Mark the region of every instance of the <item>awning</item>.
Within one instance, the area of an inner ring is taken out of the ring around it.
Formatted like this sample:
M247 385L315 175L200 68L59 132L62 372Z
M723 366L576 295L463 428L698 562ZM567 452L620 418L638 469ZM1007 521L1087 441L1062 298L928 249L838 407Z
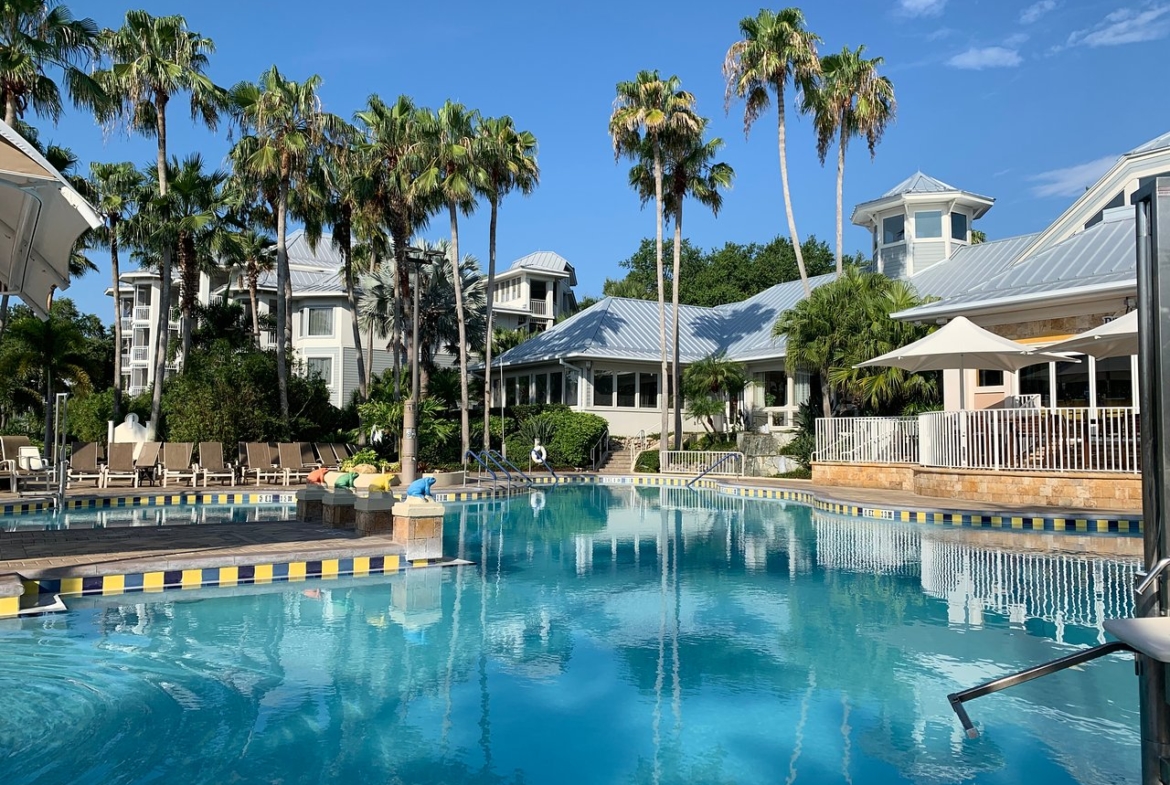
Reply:
M102 220L90 204L22 137L6 124L0 121L0 283L9 292L20 296L38 315L45 317L54 291L69 287L69 261L76 241L85 230L101 226Z
M1091 355L1099 359L1103 358L1132 355L1138 353L1138 312L1135 310L1093 329L1061 342L1047 347L1046 351L1057 352L1076 352Z

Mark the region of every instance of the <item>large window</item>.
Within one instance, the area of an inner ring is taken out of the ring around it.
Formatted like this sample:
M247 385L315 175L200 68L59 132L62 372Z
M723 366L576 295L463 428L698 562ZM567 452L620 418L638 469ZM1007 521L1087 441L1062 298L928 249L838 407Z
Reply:
M951 237L956 240L964 241L968 241L968 217L965 213L953 212L950 214L951 222Z
M658 374L650 373L641 373L639 379L639 406L642 408L658 408Z
M515 377L506 378L505 384L506 390L506 405L511 406L517 404L517 381Z
M568 375L565 386L564 401L567 405L574 406L578 406L578 374L571 372Z
M1089 368L1088 357L1081 362L1061 362L1055 363L1056 371L1056 407L1089 407Z
M308 357L306 360L306 367L307 375L311 378L317 377L323 380L327 386L332 386L332 358L328 357Z
M905 215L896 215L883 219L883 244L890 244L904 241L905 237Z
M616 379L617 397L617 406L624 408L633 408L636 406L637 394L637 375L634 373L622 373L617 375Z
M562 372L549 373L549 403L558 404L564 402L563 385L563 376ZM575 399L572 403L576 403Z
M1021 396L1030 395L1039 395L1042 406L1047 407L1051 406L1050 376L1050 364L1045 363L1022 368L1019 373L1019 392Z
M942 211L934 210L936 211L919 211L915 212L915 237L919 239L933 239L942 237Z
M517 378L517 394L518 404L525 405L530 403L530 378L527 374Z
M1128 407L1134 405L1134 389L1131 357L1124 356L1096 360L1096 389L1097 405L1103 407Z
M539 404L548 403L548 399L547 374L537 374L534 378L534 397L533 402Z
M594 406L613 406L614 384L614 377L612 372L595 370L593 383L594 389Z
M765 407L783 407L788 405L787 389L788 391L787 374L783 371L768 371L763 374L764 402Z
M328 337L333 335L333 307L311 307L305 309L305 336L321 336Z

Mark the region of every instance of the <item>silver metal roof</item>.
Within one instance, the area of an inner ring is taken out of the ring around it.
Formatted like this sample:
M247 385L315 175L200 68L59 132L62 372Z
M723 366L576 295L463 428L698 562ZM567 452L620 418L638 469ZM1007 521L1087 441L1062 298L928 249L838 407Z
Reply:
M715 308L725 314L723 327L725 344L721 348L725 349L730 359L740 361L783 357L785 350L786 339L772 337L772 327L783 312L793 307L804 297L803 285L797 280L776 285L744 301ZM810 279L810 287L815 288L834 279L835 272Z
M1008 268L1033 241L1037 235L1030 234L960 247L947 259L909 277L908 281L914 286L919 295L943 298L966 293L990 280Z
M524 270L539 270L556 274L568 275L572 286L577 285L574 267L563 257L553 251L535 251L513 262L508 268L508 272Z
M962 190L919 171L883 194L881 198L886 198L911 193L937 193Z
M343 265L343 259L339 250L334 246L331 235L327 234L322 235L314 250L310 245L304 231L298 228L287 236L287 250L290 266L299 266L335 270Z
M1167 132L1127 152L1126 156L1150 152L1161 149L1170 147L1170 132Z

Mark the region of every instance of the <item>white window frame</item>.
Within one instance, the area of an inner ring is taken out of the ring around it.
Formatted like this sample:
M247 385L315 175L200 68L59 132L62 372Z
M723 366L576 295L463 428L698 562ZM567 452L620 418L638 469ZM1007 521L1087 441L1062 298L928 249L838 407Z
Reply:
M312 378L313 374L312 368L310 364L314 361L327 361L329 365L329 374L321 374L322 380L326 382L326 386L330 391L334 391L334 382L333 378L335 362L333 357L329 355L321 356L305 356L305 373L307 378Z
M302 311L304 315L302 329L302 336L309 338L330 338L334 337L335 325L335 315L333 306L305 306ZM329 333L314 333L310 332L310 328L312 320L312 315L314 311L324 311L328 313L329 325Z

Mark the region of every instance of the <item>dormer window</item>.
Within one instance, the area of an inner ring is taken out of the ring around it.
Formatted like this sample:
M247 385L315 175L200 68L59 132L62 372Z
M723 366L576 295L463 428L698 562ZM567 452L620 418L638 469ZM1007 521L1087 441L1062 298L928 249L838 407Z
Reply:
M952 212L950 216L951 218L951 235L952 239L966 242L968 239L968 218L966 214L957 212Z
M915 212L915 237L918 239L940 239L942 236L942 212L937 210L931 211L919 211Z
M883 244L891 244L905 241L905 216L901 214L885 218L882 223L883 227Z

